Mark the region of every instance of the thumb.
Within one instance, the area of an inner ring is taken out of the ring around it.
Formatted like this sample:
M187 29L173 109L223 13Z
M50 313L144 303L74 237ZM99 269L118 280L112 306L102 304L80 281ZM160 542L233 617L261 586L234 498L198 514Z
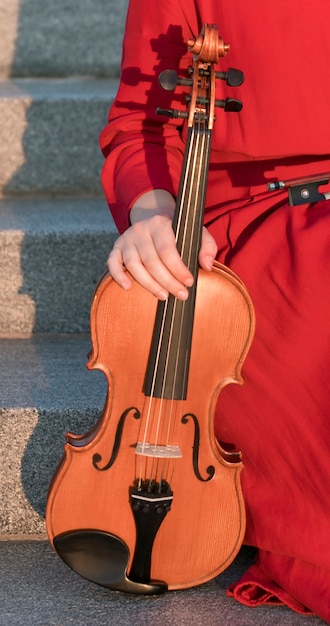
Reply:
M212 268L214 259L215 259L218 249L216 242L212 235L208 231L206 228L203 228L202 240L199 255L199 263L202 268L210 271Z

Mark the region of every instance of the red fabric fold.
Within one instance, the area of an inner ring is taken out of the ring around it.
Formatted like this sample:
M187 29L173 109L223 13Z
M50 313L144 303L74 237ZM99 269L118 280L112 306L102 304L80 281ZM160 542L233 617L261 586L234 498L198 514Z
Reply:
M308 608L291 596L291 595L263 573L256 564L252 564L239 581L231 585L227 590L227 595L234 598L237 601L247 606L254 607L264 605L284 605L296 612L303 614L314 614Z

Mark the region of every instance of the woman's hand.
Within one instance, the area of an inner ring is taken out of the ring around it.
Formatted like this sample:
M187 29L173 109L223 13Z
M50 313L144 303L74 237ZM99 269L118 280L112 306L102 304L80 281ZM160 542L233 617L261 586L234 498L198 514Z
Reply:
M172 222L175 206L175 201L169 193L163 190L155 190L142 195L132 207L130 215L132 225L117 239L108 259L108 265L111 276L123 289L128 289L132 286L130 278L124 270L124 265L134 279L159 299L164 301L170 293L182 300L186 299L188 295L188 289L193 283L193 277L182 261L176 247L175 237L172 227ZM204 227L199 258L199 263L204 269L211 270L213 262L217 252L217 245L212 237Z

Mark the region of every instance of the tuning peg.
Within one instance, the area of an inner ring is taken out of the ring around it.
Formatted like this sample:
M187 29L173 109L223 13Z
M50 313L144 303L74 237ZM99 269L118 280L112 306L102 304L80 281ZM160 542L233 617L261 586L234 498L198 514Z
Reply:
M234 86L232 87L240 86L244 81L244 73L241 71L233 68L229 68L226 72L216 72L215 74L216 78L223 80L225 80L228 86Z
M243 105L241 101L236 99L231 98L227 98L224 100L215 100L215 106L222 108L226 112L238 112L242 110Z
M180 78L175 70L163 70L160 74L158 79L161 86L164 90L173 91L177 85L191 86L193 83L192 79L188 78Z
M174 109L163 109L158 107L156 110L156 114L166 116L172 118L182 118L187 119L189 114L185 111L178 110Z

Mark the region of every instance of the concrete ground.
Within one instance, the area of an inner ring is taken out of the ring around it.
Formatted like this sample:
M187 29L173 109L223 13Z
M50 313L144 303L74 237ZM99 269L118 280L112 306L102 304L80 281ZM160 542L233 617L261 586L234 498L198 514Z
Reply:
M228 626L320 626L325 623L318 618L301 616L288 609L280 607L270 607L248 608L227 597L224 591L230 583L239 578L251 560L251 555L248 549L243 549L233 564L218 578L200 587L153 597L134 596L111 591L86 581L67 568L53 551L47 541L33 540L9 540L0 542L0 626L94 626L155 626Z

